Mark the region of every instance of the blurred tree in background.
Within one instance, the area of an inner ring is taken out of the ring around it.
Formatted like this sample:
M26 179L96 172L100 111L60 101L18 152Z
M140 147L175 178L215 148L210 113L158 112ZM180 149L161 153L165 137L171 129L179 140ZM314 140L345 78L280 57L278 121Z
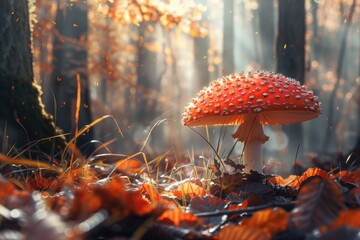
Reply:
M57 136L61 133L55 126L52 117L45 112L40 96L41 92L39 86L35 83L33 71L33 65L31 33L29 11L29 4L27 0L15 1L6 0L0 2L0 17L1 23L0 40L0 137L2 144L2 153L11 155L16 153L29 153L28 157L38 157L43 156L40 159L44 160L43 152L48 154L60 152L65 146L65 138Z

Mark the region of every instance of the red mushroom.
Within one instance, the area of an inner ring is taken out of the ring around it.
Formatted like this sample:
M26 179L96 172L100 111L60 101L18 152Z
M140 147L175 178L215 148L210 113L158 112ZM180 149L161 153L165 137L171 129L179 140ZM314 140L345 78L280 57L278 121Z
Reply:
M184 110L182 121L185 126L226 125L240 125L232 137L244 143L244 156L245 172L249 172L253 170L261 173L263 168L261 145L267 141L269 137L264 134L262 125L283 124L288 124L301 122L315 118L319 116L321 112L321 108L317 98L312 91L303 86L297 81L279 74L263 71L252 71L246 74L242 73L237 73L222 77L210 83L209 87L204 87Z

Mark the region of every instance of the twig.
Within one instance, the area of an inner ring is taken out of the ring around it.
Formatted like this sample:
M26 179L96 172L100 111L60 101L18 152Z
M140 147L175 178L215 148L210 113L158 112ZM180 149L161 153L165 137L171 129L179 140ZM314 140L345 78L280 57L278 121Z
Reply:
M295 203L293 202L289 202L291 203L283 203L279 204L269 203L264 205L258 206L249 207L244 209L234 210L215 211L213 212L194 213L195 216L200 217L213 217L227 215L239 214L244 213L253 212L264 209L274 207L280 207L284 208L293 206Z

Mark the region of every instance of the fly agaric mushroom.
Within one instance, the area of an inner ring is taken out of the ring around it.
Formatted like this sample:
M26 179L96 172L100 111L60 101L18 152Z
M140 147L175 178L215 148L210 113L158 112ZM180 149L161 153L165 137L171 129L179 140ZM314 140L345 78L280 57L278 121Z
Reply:
M251 71L247 74L241 73L237 73L228 75L211 82L209 86L202 89L193 100L186 108L183 114L182 123L187 126L239 125L238 130L231 136L235 139L244 143L244 156L245 172L256 171L262 173L263 166L261 146L270 138L264 134L262 125L285 124L289 124L301 122L315 118L319 116L321 112L321 108L317 98L312 91L303 86L297 81L279 74L263 71Z

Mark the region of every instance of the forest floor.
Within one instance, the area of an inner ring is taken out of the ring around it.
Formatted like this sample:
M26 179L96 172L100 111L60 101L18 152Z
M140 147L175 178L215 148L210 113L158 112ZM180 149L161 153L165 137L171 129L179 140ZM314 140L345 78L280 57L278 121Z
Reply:
M318 167L303 169L301 173L284 178L280 176L259 174L255 172L248 174L242 172L242 166L229 160L233 173L220 173L220 163L210 166L196 166L190 163L181 167L172 166L164 154L150 160L143 152L130 156L111 154L104 154L86 158L72 156L71 167L61 167L61 164L49 164L8 157L0 154L2 165L0 179L0 239L184 239L360 239L360 168L357 162L328 170L324 170Z

